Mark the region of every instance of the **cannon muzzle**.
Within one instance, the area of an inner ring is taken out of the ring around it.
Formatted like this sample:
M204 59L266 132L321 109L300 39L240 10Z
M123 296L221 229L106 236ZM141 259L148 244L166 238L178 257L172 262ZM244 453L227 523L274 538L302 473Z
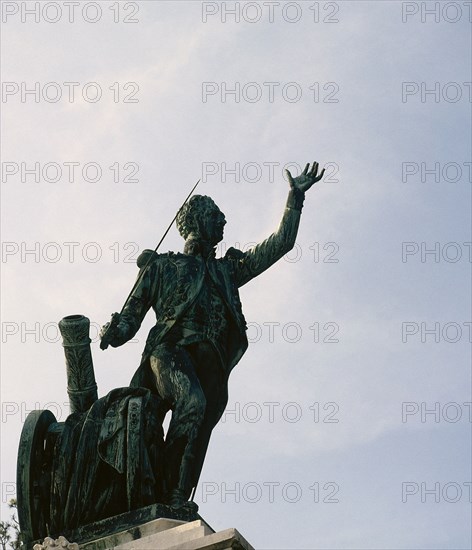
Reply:
M71 412L86 412L90 407L98 398L97 385L95 379L89 338L90 320L86 317L82 315L71 315L63 318L59 323L59 327L63 340L63 345L66 359L67 377L67 387L70 403Z

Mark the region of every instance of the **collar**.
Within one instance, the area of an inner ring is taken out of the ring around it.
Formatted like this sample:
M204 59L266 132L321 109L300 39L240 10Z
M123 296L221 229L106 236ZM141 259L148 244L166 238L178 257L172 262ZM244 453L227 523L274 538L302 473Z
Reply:
M211 259L215 258L216 254L216 248L209 243L200 239L190 238L186 241L183 253L193 256L201 255L205 259Z

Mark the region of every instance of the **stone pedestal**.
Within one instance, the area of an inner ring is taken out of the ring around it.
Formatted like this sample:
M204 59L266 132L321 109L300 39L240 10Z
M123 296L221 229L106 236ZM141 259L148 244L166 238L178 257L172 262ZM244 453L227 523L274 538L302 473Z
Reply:
M216 532L202 519L189 522L164 518L159 518L138 526L79 545L81 550L149 550L153 549L164 550L255 550L236 529L232 528Z
M163 517L137 523L138 518L146 518L158 504L140 510L84 526L74 532L66 539L63 535L55 540L49 536L42 543L38 541L33 550L46 550L58 548L70 550L255 550L236 529L231 528L216 532L201 518L188 520Z

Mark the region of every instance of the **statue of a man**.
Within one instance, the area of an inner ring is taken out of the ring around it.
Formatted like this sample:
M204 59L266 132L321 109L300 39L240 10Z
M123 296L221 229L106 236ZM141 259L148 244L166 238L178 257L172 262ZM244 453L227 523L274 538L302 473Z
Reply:
M206 196L195 195L183 206L177 217L177 227L185 241L184 252L159 254L146 249L138 259L138 265L143 271L141 280L129 299L109 342L114 347L120 346L135 336L148 310L152 307L156 315L156 324L149 333L140 366L131 381L131 386L141 386L149 389L161 398L164 414L171 409L173 415L165 438L164 461L164 481L166 492L166 502L175 507L184 506L199 478L212 430L222 415L228 400L227 385L229 374L247 349L246 325L241 306L238 289L263 272L292 249L295 243L305 192L324 176L324 169L318 176L318 163L314 162L312 167L308 164L301 175L295 178L287 171L290 189L286 207L279 228L268 238L247 252L243 253L231 247L223 258L215 258L215 247L223 238L225 217L212 199ZM101 331L105 334L108 324Z

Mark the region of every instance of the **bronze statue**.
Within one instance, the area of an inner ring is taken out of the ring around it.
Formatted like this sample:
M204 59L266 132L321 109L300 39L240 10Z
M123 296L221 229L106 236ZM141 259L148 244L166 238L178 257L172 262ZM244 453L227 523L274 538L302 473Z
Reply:
M306 190L324 176L315 162L294 179L287 170L290 189L286 207L279 228L270 237L245 253L231 247L223 258L215 258L215 247L222 239L226 218L209 196L193 195L175 215L178 229L185 240L184 252L159 254L146 249L138 259L139 275L121 313L114 315L101 331L101 348L121 346L136 334L148 310L152 307L156 315L156 323L149 333L140 365L128 387L115 389L99 399L94 375L89 335L90 320L81 315L67 316L59 323L66 355L68 390L72 411L65 422L58 422L50 410L32 411L26 419L20 439L17 470L18 513L23 542L27 548L45 536L65 536L82 544L99 536L161 517L191 521L197 518L197 506L189 499L197 484L212 431L226 407L228 375L247 349L246 325L241 306L238 289L276 262L294 246ZM169 428L164 438L163 421L169 410L172 414Z
M223 238L225 217L212 199L206 196L194 195L180 210L177 217L177 227L185 241L184 252L159 254L146 249L138 259L138 265L142 270L139 282L129 298L120 316L114 314L112 328L109 323L103 327L101 335L106 339L105 345L120 346L135 336L148 310L152 307L156 315L156 324L149 334L140 365L131 382L131 387L145 387L162 399L165 412L172 410L172 419L165 439L164 456L164 499L172 506L178 508L187 502L199 478L212 430L220 418L227 403L227 386L229 374L247 349L246 325L241 306L238 289L271 266L293 248L297 233L305 192L324 176L324 169L318 176L318 163L314 162L311 168L308 163L302 174L294 179L287 170L290 189L286 207L279 228L267 239L244 254L231 247L223 258L215 259L215 247Z

